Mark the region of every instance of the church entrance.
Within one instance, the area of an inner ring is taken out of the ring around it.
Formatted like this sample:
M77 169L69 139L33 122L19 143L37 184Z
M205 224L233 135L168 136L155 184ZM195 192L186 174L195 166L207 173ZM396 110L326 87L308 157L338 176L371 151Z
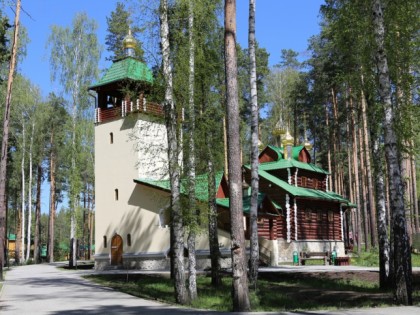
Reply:
M121 236L117 234L115 234L112 239L111 242L111 265L121 265L122 263L123 245L123 241Z

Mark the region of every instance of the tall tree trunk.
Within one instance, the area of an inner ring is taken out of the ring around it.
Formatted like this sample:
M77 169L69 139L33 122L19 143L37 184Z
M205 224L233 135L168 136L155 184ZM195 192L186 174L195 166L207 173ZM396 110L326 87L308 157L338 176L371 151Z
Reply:
M350 104L349 102L350 107L352 139L351 138L353 150L352 151L353 158L354 182L355 201L357 206L356 213L356 231L355 240L357 243L357 250L360 255L361 249L361 223L360 216L361 208L360 195L359 186L360 188L359 179L359 165L357 155L358 150L357 139L357 135L355 127L355 115L353 105L353 100L350 96Z
M365 161L364 156L364 151L367 149L364 147L362 129L359 127L358 131L359 137L358 136L359 142L359 157L361 173L360 174L360 180L362 191L363 213L364 240L365 242L365 250L369 252L371 243L369 239L371 235L369 227L369 222L368 207L367 203L369 198L367 198L368 194L366 182L366 170L364 162Z
M258 220L258 194L259 186L258 165L259 147L258 149L259 132L258 121L259 117L257 91L257 83L255 45L255 0L249 0L249 56L251 99L251 193L250 216L250 230L251 234L250 241L250 256L249 273L250 285L256 289L258 276L259 256L258 231L257 218Z
M213 160L212 148L211 141L209 141L209 134L207 134L206 139L207 150L208 158L207 166L208 170L208 184L209 206L208 222L209 234L209 244L211 264L211 282L212 286L216 287L220 286L221 282L221 276L220 272L221 268L220 263L220 257L221 255L219 247L217 220L216 190L215 175Z
M26 130L25 123L23 120L22 131L22 137L23 141L22 146L21 172L21 183L22 187L21 198L21 209L22 213L21 218L22 218L21 233L22 244L21 251L21 256L22 262L25 262L25 226L26 194L26 188L25 167L25 160L26 142L25 138Z
M9 129L9 125L11 105L13 78L15 70L18 43L19 25L19 21L21 5L21 0L17 0L16 5L14 25L14 34L12 46L12 51L9 70L6 94L5 109L3 119L3 129L1 153L0 168L0 281L3 281L3 267L5 263L5 257L6 225L7 204L6 201L6 187L7 167L8 149Z
M419 209L419 205L417 195L416 165L415 160L415 155L412 153L411 156L411 163L412 175L411 179L412 191L412 196L414 211L413 210L414 216L414 221L415 229L416 233L420 233L420 226ZM412 140L411 139L410 144L411 152L413 152L414 152L414 141Z
M23 246L22 241L22 232L21 234L22 226L22 213L20 209L17 209L16 214L17 218L16 229L16 238L15 257L15 261L17 265L21 264L22 257L21 254L21 247Z
M55 236L54 232L55 216L56 208L55 210L56 184L56 177L55 179L56 171L56 159L54 137L54 128L52 128L50 138L50 145L51 149L50 154L50 187L49 210L49 218L48 241L48 262L50 263L54 262L54 242Z
M188 246L188 254L189 262L188 269L189 273L188 280L188 286L189 296L191 300L195 300L197 297L196 270L196 251L195 247L198 212L196 202L196 196L195 191L196 187L195 176L196 178L195 155L195 143L194 139L195 133L195 115L194 94L195 58L194 24L194 0L189 0L189 15L188 19L189 41L189 100L188 113L189 117L188 122L188 127L189 135L188 144L189 148L188 153L188 172L189 192L188 197L189 201L190 225L187 242Z
M29 170L28 191L28 213L27 234L27 244L28 244L26 252L26 260L29 260L30 256L31 240L32 215L32 193L33 171L33 149L34 133L35 127L33 122L32 124L29 149Z
M370 147L369 134L367 121L366 104L366 98L364 93L362 89L361 96L362 115L363 131L364 140L365 156L366 174L367 178L368 190L369 205L370 209L369 213L370 215L371 237L371 246L376 247L378 243L377 237L376 216L376 208L372 175L371 166ZM363 81L363 75L362 77L362 83Z
M394 242L394 251L393 255L395 272L395 277L394 291L396 302L406 305L412 305L412 274L411 255L409 245L409 238L407 232L407 224L405 215L404 192L399 160L400 156L397 145L397 137L395 132L394 119L394 115L391 98L391 86L388 67L388 62L385 47L385 33L382 0L372 0L372 6L373 26L376 45L375 56L379 84L378 89L384 112L383 126L384 132L385 154L389 172L388 173L390 188L390 200L393 219L392 227Z
M180 202L180 173L178 159L178 153L179 151L177 139L176 114L175 105L173 97L173 90L172 69L170 59L169 30L168 19L168 5L167 0L160 0L160 30L163 71L165 83L165 101L164 105L165 113L165 118L168 140L168 150L169 172L171 191L171 216L172 220L171 231L171 250L173 263L174 273L175 298L177 303L182 304L188 303L188 299L185 282L184 265L184 231L182 213Z
M236 0L225 0L225 33L224 37L225 43L225 62L226 84L227 98L226 109L228 145L229 194L230 202L231 236L232 248L231 247L232 259L232 270L233 274L232 289L233 312L249 311L250 307L246 268L246 253L243 224L242 189L242 175L240 161L240 140L238 92L237 79L236 35Z
M379 148L379 142L377 138L373 142L373 153L375 157L374 161L375 173L375 181L376 199L378 212L377 213L379 248L379 268L380 276L379 281L381 290L382 289L390 288L391 281L390 272L390 250L386 217L385 196L385 191L382 153Z
M42 175L42 169L41 162L39 162L37 166L37 176L36 197L35 218L35 223L34 244L34 257L35 263L40 263L40 255L39 251L40 243L40 235L41 229L40 225L41 211L41 197Z
M332 191L333 189L333 180L334 180L332 168L331 153L331 141L328 141L328 148L327 155L328 165L329 179L328 184L326 188L327 191ZM330 129L328 108L329 107L325 106L326 127L328 134L330 134Z

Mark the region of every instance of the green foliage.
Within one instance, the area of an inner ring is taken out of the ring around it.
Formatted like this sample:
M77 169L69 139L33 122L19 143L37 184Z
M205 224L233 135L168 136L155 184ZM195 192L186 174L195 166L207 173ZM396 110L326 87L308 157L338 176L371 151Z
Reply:
M107 30L108 34L106 35L105 42L107 46L107 51L111 52L111 56L106 58L109 60L113 60L121 58L124 56L123 40L128 33L128 30L131 29L131 33L133 37L137 40L137 45L135 49L135 57L143 62L144 58L144 52L140 41L138 38L138 34L142 32L142 30L136 26L132 26L132 21L129 19L131 18L129 10L127 10L122 2L117 2L116 8L107 19L107 23L108 27Z

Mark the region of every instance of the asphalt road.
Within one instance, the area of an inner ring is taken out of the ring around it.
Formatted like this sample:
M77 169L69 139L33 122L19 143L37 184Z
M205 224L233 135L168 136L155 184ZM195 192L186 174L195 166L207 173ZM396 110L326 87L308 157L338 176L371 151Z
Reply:
M29 315L54 314L67 315L118 314L141 314L164 315L197 314L203 315L210 314L224 315L236 313L226 313L185 309L159 303L138 298L106 288L100 286L82 278L82 275L93 272L84 270L72 271L60 269L55 265L43 264L14 267L7 271L3 288L0 294L0 315ZM392 307L388 308L360 309L333 311L269 313L247 313L251 314L269 314L300 315L318 314L335 315L365 314L388 315L420 315L420 307ZM299 267L291 267L282 271L294 272L301 271ZM266 270L272 272L276 271L281 272L281 268Z

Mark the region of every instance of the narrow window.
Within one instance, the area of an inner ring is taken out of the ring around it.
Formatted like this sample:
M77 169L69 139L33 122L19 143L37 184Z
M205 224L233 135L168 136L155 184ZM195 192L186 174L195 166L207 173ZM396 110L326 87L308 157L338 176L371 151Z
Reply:
M104 248L107 248L107 236L103 236Z
M301 187L306 187L307 185L307 177L303 177L302 175L301 180Z
M114 140L112 131L109 135L110 137L110 144L113 144Z
M131 233L127 234L127 245L130 246L131 246L131 234L129 234Z
M119 194L118 189L115 189L115 199L117 202L119 198Z
M318 189L318 179L313 179L313 187L314 189Z

